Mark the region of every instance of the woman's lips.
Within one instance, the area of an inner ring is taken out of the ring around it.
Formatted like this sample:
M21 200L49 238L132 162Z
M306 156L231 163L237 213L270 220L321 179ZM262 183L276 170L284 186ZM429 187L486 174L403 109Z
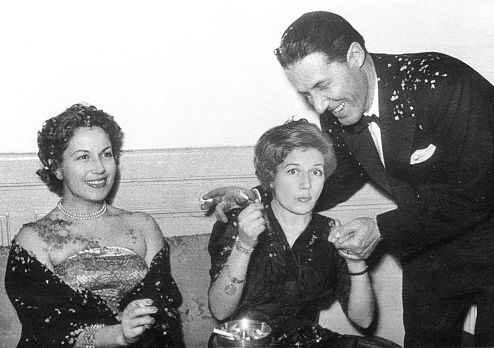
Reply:
M94 188L101 188L105 186L106 186L107 179L105 178L106 179L92 180L86 180L85 182L90 186Z

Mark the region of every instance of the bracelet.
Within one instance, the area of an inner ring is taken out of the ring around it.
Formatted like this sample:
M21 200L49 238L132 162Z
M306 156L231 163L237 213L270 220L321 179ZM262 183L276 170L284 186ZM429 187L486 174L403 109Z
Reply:
M357 276L362 275L368 272L368 266L366 266L366 267L363 271L359 272L355 272L355 273L348 272L348 275L353 276Z
M85 328L85 332L83 336L84 344L85 348L96 348L95 337L96 332L100 329L100 328L105 326L105 324L95 324L89 326Z
M242 246L240 241L239 240L238 235L236 238L236 249L241 252L245 254L252 254L255 248L249 249Z
M224 267L227 268L228 268L227 273L228 277L230 281L230 284L226 285L224 290L227 295L234 295L236 291L236 287L235 284L240 284L244 283L245 279L239 279L231 275L228 264L225 264Z

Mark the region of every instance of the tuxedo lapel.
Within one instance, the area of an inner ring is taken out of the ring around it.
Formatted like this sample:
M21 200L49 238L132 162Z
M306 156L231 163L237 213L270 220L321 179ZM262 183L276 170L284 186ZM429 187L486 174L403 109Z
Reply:
M379 110L381 125L381 138L384 157L388 179L392 181L391 177L400 173L399 176L408 175L410 167L410 157L412 153L413 140L416 124L416 118L414 112L414 107L410 105L405 92L400 84L400 80L386 78L386 74L390 73L389 69L384 68L390 63L382 55L379 59L374 59L378 80ZM398 99L396 91L400 91L400 96ZM382 81L388 81L386 84Z
M394 122L387 122L383 120L381 131L382 144L386 167L388 174L409 172L410 167L410 158L412 153L413 137L416 124L416 118L407 118Z
M379 113L381 137L385 166L381 163L375 144L368 128L360 133L345 131L341 132L344 140L367 173L376 183L389 192L399 184L397 178L409 175L410 163L416 120L414 113L414 108L409 105L406 97L402 93L401 98L396 98L396 91L402 89L400 81L385 77L389 72L389 60L394 58L383 55L372 55L376 68L378 79Z
M361 165L375 182L387 191L390 191L390 186L386 174L385 169L382 163L368 128L359 133L347 132L343 132L342 135L346 144L351 150Z

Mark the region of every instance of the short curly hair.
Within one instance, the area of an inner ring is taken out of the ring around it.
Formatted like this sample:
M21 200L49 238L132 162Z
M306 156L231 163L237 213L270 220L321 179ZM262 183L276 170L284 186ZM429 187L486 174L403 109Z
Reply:
M327 134L323 132L314 124L310 123L304 118L299 120L291 120L282 125L270 129L263 134L258 141L255 147L255 155L254 160L255 172L264 190L272 191L271 184L273 183L278 171L278 167L293 150L298 149L315 149L321 152L324 158L324 175L326 180L333 173L336 168L337 163L332 141Z
M63 192L63 184L62 180L58 179L55 173L63 161L63 154L67 148L77 129L82 128L98 127L105 131L108 135L111 143L114 157L117 162L120 155L123 142L123 132L112 116L98 109L94 106L85 104L75 104L57 116L51 118L44 122L42 128L38 133L38 155L43 167L36 172L47 185L51 191L61 196Z

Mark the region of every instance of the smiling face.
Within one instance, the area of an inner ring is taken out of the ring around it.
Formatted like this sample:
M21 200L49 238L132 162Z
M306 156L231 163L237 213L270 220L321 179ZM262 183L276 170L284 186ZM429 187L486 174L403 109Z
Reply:
M95 203L103 201L109 193L114 183L117 169L116 161L114 157L110 140L106 132L99 127L94 127L90 128L78 128L69 142L68 148L63 152L63 161L59 167L56 174L59 179L63 181L63 199L64 203L75 203L83 201Z
M273 184L273 201L272 203L273 211L278 214L301 215L311 214L320 195L325 181L324 174L324 158L320 151L312 148L306 149L294 149L279 166Z
M354 43L350 48L345 62L328 62L324 53L312 53L293 65L287 68L285 72L290 82L300 94L304 95L318 114L322 114L326 111L331 111L342 125L352 125L359 121L363 113L369 109L372 104L370 82L369 65L365 63L365 53L358 44Z

